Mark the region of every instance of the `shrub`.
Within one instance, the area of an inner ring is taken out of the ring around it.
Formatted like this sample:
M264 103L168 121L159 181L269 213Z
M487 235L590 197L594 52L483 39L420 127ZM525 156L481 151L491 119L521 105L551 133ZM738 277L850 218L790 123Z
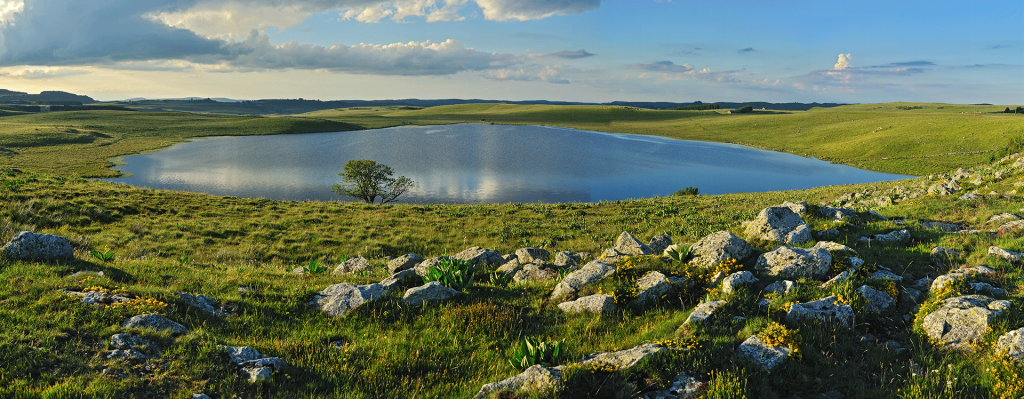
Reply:
M700 105L695 105L683 106L672 108L672 110L711 110L720 109L720 106L717 104L698 104Z
M340 195L351 197L369 203L374 203L379 196L381 204L392 202L415 185L412 180L404 176L396 178L392 177L393 171L390 167L372 160L350 160L344 166L344 172L339 174L343 179L345 185L333 184L332 191Z
M746 106L740 107L734 110L733 113L749 113L753 111L753 107L748 105L749 106Z
M464 291L473 285L478 271L475 265L467 261L458 259L444 259L428 270L427 275L423 278L425 283L436 281L445 286L460 291Z
M699 189L696 187L688 187L684 188L677 191L672 195L677 196L694 196L699 195Z
M563 347L564 340L547 342L541 341L533 341L528 338L523 338L519 343L519 345L513 348L513 353L509 361L512 366L520 369L524 369L537 364L548 366L556 364Z
M318 259L311 259L307 265L302 268L307 274L316 275L326 273L328 270L328 266L320 265Z

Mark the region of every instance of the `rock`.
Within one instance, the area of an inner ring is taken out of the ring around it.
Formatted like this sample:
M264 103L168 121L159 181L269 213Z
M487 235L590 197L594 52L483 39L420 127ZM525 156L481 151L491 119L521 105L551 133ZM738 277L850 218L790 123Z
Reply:
M926 276L914 281L913 287L920 290L929 290L933 281L930 277Z
M0 253L4 254L7 258L26 261L46 261L69 260L74 259L74 254L73 249L68 240L62 237L49 234L37 234L26 231L22 231L16 235L0 249Z
M649 248L651 248L653 254L659 254L663 252L668 247L673 244L673 242L670 236L666 234L660 234L653 237L648 245Z
M832 258L828 250L820 248L805 249L781 246L774 250L763 254L758 259L755 268L773 276L778 276L788 278L812 278L819 279L826 276L830 269Z
M264 355L249 347L240 347L220 346L219 348L225 351L233 363L240 367L243 375L247 376L250 382L255 382L272 378L274 371L281 371L287 363L283 359Z
M832 255L843 253L855 254L858 252L848 246L841 244L829 241L818 241L813 248L822 248L829 251Z
M225 306L221 303L212 298L201 295L194 295L196 296L181 292L176 293L184 300L187 305L198 309L202 311L216 316L223 317L229 316L230 314Z
M669 349L659 345L647 343L629 349L612 352L596 352L583 357L578 363L585 366L610 366L615 369L623 369L632 367L644 359L655 354L662 352L669 351Z
M879 270L869 275L869 279L870 278L885 280L896 282L901 282L903 279L903 277L895 274L890 271L886 270Z
M491 249L482 248L478 246L474 246L454 255L453 258L467 261L480 266L497 266L504 263L504 259L498 251ZM520 263L526 263L521 258Z
M110 342L110 348L124 350L146 348L153 346L149 341L131 334L123 333L112 335Z
M796 287L796 283L794 281L786 280L780 280L768 285L764 290L765 293L778 293L784 295L789 294L792 289Z
M553 301L569 295L574 295L583 287L587 285L611 276L616 271L616 265L605 263L600 260L596 260L588 263L581 268L569 274L560 282L556 285L550 297Z
M967 201L971 201L976 200L982 198L980 195L973 193L968 193L963 195L958 198L960 200Z
M711 317L717 309L726 304L726 301L722 300L716 301L709 301L701 303L694 308L694 309L683 323L685 325L693 323L701 323Z
M1001 235L1014 230L1018 230L1024 228L1024 220L1017 220L1019 221L1014 221L1002 224L998 229L999 234Z
M804 303L797 303L793 304L787 313L787 320L794 321L798 321L806 319L815 319L825 322L838 322L850 329L854 320L854 310L848 305L837 302L838 296L833 295L825 298Z
M192 399L212 399L207 395L200 393L194 393L191 398Z
M170 320L163 316L155 313L148 313L131 317L122 324L122 328L129 329L134 328L138 328L160 330L169 330L173 335L188 334L189 330L180 324Z
M533 263L536 261L547 262L550 257L549 251L539 248L527 247L525 248L521 248L516 251L517 258L522 264Z
M1024 362L1024 328L1020 328L1009 332L1003 335L997 340L996 347L997 351L1006 353L1011 358L1018 362Z
M416 265L425 260L421 256L414 254L407 254L393 259L388 262L387 269L389 274L394 274L400 271L411 269L413 269Z
M437 280L424 285L407 290L402 300L403 303L414 305L423 305L447 300L461 294L460 292L451 288L441 285Z
M1005 260L1011 263L1015 263L1020 262L1024 254L1007 250L993 246L990 246L988 250L988 257L994 257Z
M403 290L410 287L421 285L423 282L422 277L418 274L416 269L408 269L396 273L381 281L379 285L387 291L392 291Z
M80 303L98 306L104 306L129 301L130 299L126 297L118 295L112 295L102 291L92 291L82 292L63 290L61 291L68 295L78 296L81 297Z
M874 289L866 285L863 285L856 290L860 296L868 301L866 308L870 312L880 313L895 305L895 300L887 292Z
M615 244L614 249L620 253L629 256L650 255L655 253L649 246L643 244L627 232L622 232L618 237Z
M577 265L580 260L575 253L567 251L560 251L556 253L554 262L552 263L556 266L563 267L573 267Z
M627 256L627 255L620 252L613 248L608 248L603 251L600 259L610 263L616 262L622 259Z
M820 238L827 239L838 237L840 235L840 231L836 229L832 228L832 229L823 230L816 233L815 234L816 236Z
M753 248L744 240L727 231L721 231L711 234L701 239L691 247L692 262L706 268L713 268L722 262L731 259L740 262L750 257L753 253Z
M1006 222L1020 220L1020 217L1010 213L1002 213L997 215L994 215L988 219L987 223L1004 223Z
M129 360L144 361L148 359L148 356L140 352L133 349L126 349L124 350L118 349L106 352L106 359L112 359L125 358Z
M511 261L507 262L501 266L496 269L496 272L507 274L513 274L521 269L521 265L518 259L512 259Z
M518 283L536 281L550 281L556 279L559 274L556 268L548 267L553 265L530 263L525 265L522 269L516 272L513 276L513 281Z
M1010 301L999 301L987 296L977 295L966 295L958 297L949 298L942 301L942 307L924 317L922 326L930 339L949 349L968 350L972 342L980 341L989 329L989 323L996 317L1002 314L1010 305Z
M517 375L501 381L483 385L482 387L474 397L474 399L481 399L493 394L504 392L517 392L523 390L538 392L548 391L554 389L562 384L562 373L563 367L548 368L541 365L534 365Z
M731 294L738 286L747 285L760 281L754 275L754 274L748 271L741 271L732 274L725 278L722 284L722 289L725 294Z
M978 274L994 275L996 273L993 270L983 266L977 266L979 267L966 268L962 268L952 271L945 275L941 275L932 281L929 290L932 292L936 292L942 289L949 283L959 281L968 281Z
M911 237L908 230L904 229L884 234L875 235L872 239L884 244L887 243L892 243L904 241L910 239ZM867 241L872 240L862 237L860 241Z
M664 296L674 291L677 285L683 284L683 279L676 277L667 277L662 273L652 270L636 281L637 291L636 298L633 303L639 306L647 306L655 303Z
M322 311L330 316L337 317L342 317L346 315L351 311L364 303L378 299L387 294L387 289L380 284L360 285L355 285L348 283L340 283L329 286L314 297L313 301L309 302L309 305L317 307Z
M589 312L590 313L610 313L615 312L618 308L612 295L596 294L580 298L574 301L564 302L557 305L559 309L564 312L571 313Z
M789 201L785 201L779 206L788 208L795 213L802 215L806 213L808 209L808 205L806 201L793 202Z
M1006 294L1005 290L1001 288L995 287L988 283L980 282L972 283L967 284L971 287L971 289L977 292L987 293L987 294L995 296L1001 296Z
M105 273L102 271L79 271L69 275L65 277L70 278L76 278L85 276L86 277L104 277Z
M941 195L947 195L952 194L960 190L959 184L954 180L946 180L948 181L939 182L931 186L927 189L928 194Z
M757 335L753 335L743 342L738 349L741 355L765 371L770 371L781 365L791 352L790 348L783 345L772 347L765 344Z
M339 264L332 272L332 275L340 275L358 272L368 271L372 270L371 266L368 260L361 256L357 256Z
M444 261L450 260L452 258L448 256L441 256L423 260L422 262L417 263L415 267L410 270L414 270L416 274L422 277L426 277L428 274L430 269L437 266Z
M902 293L903 297L902 296L901 300L915 303L920 299L923 294L923 292L917 289L908 287L903 289Z
M694 398L704 387L702 382L693 377L689 376L686 372L680 372L669 384L669 388L665 390L650 392L644 394L638 397L638 399L687 399Z
M819 208L819 212L824 218L833 220L834 221L842 221L856 217L856 212L851 209L847 208L837 208L833 207L823 206Z
M960 225L948 223L940 222L926 222L921 224L923 228L929 229L933 229L951 233L957 232L967 229Z
M829 280L821 284L818 288L824 289L838 283L846 281L853 277L853 275L849 270L843 271Z
M769 207L762 210L754 221L746 226L745 232L748 236L770 241L780 242L786 244L794 245L810 241L810 232L800 215L785 207Z
M930 251L932 257L943 259L946 259L959 256L960 254L958 251L941 247L932 247Z

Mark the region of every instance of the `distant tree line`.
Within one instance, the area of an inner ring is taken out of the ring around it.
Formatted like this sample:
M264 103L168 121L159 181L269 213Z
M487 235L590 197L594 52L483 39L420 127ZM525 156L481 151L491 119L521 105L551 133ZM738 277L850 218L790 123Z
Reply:
M1004 113L1009 113L1024 114L1024 107L1019 106L1014 109L1012 109L1008 107L1007 106L1003 112Z
M696 105L680 106L671 109L673 110L711 110L720 109L720 105L716 104L698 104L700 105Z
M735 109L732 113L749 113L753 111L753 107L748 105L746 106L740 107Z

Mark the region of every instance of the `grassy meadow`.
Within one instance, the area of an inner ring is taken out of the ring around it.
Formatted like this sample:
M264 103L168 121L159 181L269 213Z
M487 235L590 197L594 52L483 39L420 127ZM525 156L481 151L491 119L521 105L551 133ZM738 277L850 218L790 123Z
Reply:
M644 256L621 262L615 276L587 290L626 293L648 270L689 278L696 285L648 308L630 308L608 315L563 314L548 297L557 281L501 285L482 279L457 300L424 307L406 306L395 295L364 305L343 318L331 318L306 304L317 292L336 282L373 283L386 277L386 257L412 253L432 258L480 245L506 254L527 246L600 254L624 230L645 242L656 234L669 233L675 242L693 242L710 233L726 229L742 236L741 221L752 220L762 208L786 201L829 202L849 191L887 196L895 186L921 190L935 181L926 178L795 191L639 199L594 203L443 205L372 205L338 202L296 202L238 198L140 188L82 179L106 174L107 158L160 148L189 138L218 135L291 133L438 123L525 123L737 143L819 157L882 171L922 175L970 166L987 181L965 190L1012 192L1024 174L1005 163L994 165L1008 176L996 182L984 167L993 155L1002 156L1008 141L1024 133L1024 118L985 113L991 106L872 104L802 112L761 112L739 115L702 111L653 111L607 107L508 106L499 104L441 107L418 110L354 109L315 112L295 118L94 111L0 116L0 149L0 171L0 241L24 230L66 236L76 250L75 261L46 263L0 259L0 379L0 398L189 398L200 391L214 398L471 398L482 386L520 373L508 363L514 343L523 337L565 341L564 365L592 352L629 348L645 342L661 343L674 349L627 370L573 369L560 391L500 396L508 398L628 398L658 388L682 370L706 382L702 398L814 398L837 391L847 398L1008 398L1024 396L1024 369L991 349L997 337L1023 326L1024 274L1019 266L984 256L990 244L1021 252L1024 234L945 234L921 225L934 220L993 230L989 217L1006 211L1024 217L1020 194L994 195L975 201L958 201L955 196L926 196L875 210L892 220L865 218L843 223L809 214L805 218L812 230L839 229L838 242L852 246L872 271L882 265L905 277L900 286L962 266L985 264L999 272L990 282L1007 290L1014 307L996 322L974 353L943 351L913 327L920 317L909 302L885 313L871 314L856 300L857 319L853 330L812 323L784 323L784 305L839 294L851 297L861 283L884 289L885 282L863 277L822 290L812 281L800 281L801 289L773 299L767 312L756 304L770 278L727 295L708 281L713 271ZM108 342L126 317L157 310L192 330L181 337L150 331L136 332L162 347L160 356L141 363L105 358ZM798 334L800 353L769 374L736 356L738 343L768 328L779 321ZM290 365L268 381L251 384L238 374L217 345L250 346L265 354L284 358ZM371 259L374 271L343 276L295 274L289 271L314 259L330 266L357 254ZM92 307L59 291L97 288L142 299L128 307ZM236 315L221 319L186 306L176 292L208 295L231 305ZM679 328L697 302L721 298L729 301L719 316L700 326ZM888 245L860 243L858 237L909 228L912 241ZM936 259L929 254L934 245L962 251L959 257ZM898 341L906 352L876 346L887 340ZM104 277L70 275L82 270L104 271ZM984 153L923 158L917 156L972 151ZM110 262L90 256L92 251L113 253ZM753 240L758 251L772 250L775 244ZM753 270L753 259L730 270ZM941 298L925 296L926 306Z

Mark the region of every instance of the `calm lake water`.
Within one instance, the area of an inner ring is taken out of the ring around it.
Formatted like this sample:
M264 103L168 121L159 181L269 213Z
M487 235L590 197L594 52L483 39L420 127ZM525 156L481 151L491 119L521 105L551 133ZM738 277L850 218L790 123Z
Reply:
M208 138L187 142L155 153L125 157L117 169L132 176L107 180L135 186L281 200L343 200L330 190L332 184L340 183L344 163L352 159L371 159L392 167L396 176L408 176L418 185L399 199L401 203L426 203L588 202L669 195L687 186L698 187L701 194L713 194L801 189L821 186L894 180L911 177L872 172L784 153L766 151L737 145L678 140L658 137L594 132L552 127L464 124L422 127L403 127L349 132Z

